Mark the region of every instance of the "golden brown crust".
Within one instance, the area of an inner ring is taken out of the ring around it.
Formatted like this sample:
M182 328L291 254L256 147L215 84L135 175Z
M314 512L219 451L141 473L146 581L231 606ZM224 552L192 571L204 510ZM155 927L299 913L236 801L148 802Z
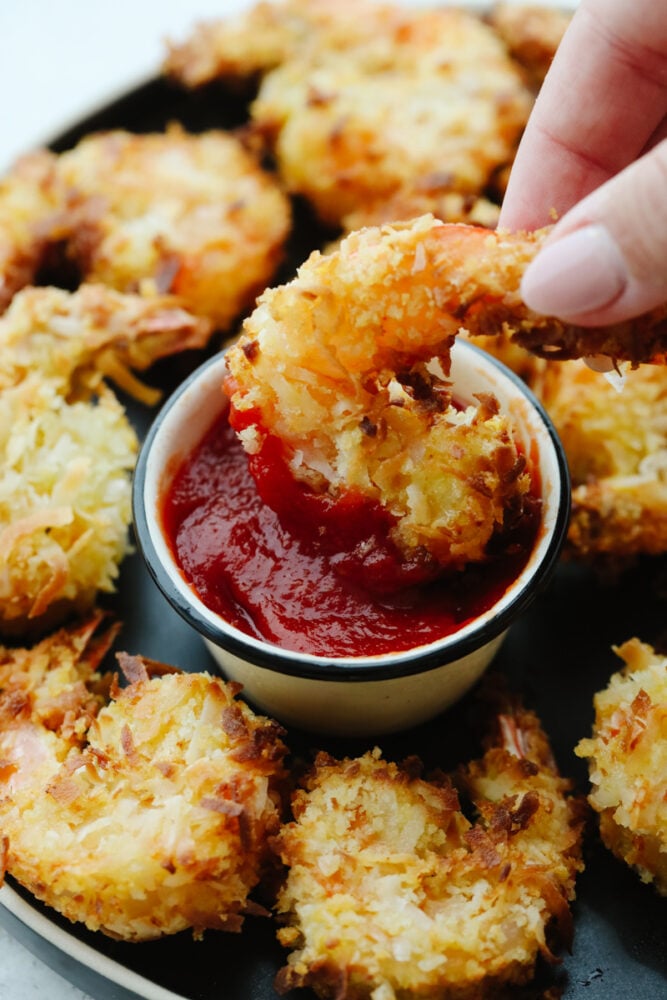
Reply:
M181 297L182 305L223 330L251 303L258 291L266 285L280 262L291 219L287 200L276 182L234 136L216 130L192 136L175 124L164 133L137 135L118 130L86 137L73 149L47 159L48 175L27 176L24 166L9 174L0 190L0 221L6 214L13 220L5 254L0 243L0 264L6 304L18 287L49 262L56 273L64 265L83 281L100 282L123 292L170 293Z
M268 837L278 829L280 816L278 786L283 779L281 730L275 723L254 715L222 681L207 674L186 674L161 669L161 676L142 676L125 688L112 690L113 700L105 705L92 694L98 657L87 662L92 625L79 632L50 637L34 650L3 650L0 660L0 685L4 710L0 715L0 816L7 841L6 870L39 898L71 919L116 938L144 941L191 927L197 936L207 928L239 930L252 891L268 858Z
M533 99L503 43L479 17L457 9L407 10L396 4L322 0L292 0L274 5L260 4L241 16L200 29L183 45L172 49L165 68L191 86L216 76L235 77L259 73L263 78L251 111L253 123L274 149L279 170L289 190L307 197L324 223L338 225L344 217L402 192L420 191L421 211L438 211L437 194L428 202L424 182L439 172L449 191L480 195L497 169L511 160Z
M206 344L211 324L186 312L179 301L167 296L145 297L124 295L101 286L82 286L75 294L52 288L27 288L18 293L0 321L0 635L38 634L62 621L73 610L81 612L92 605L99 591L113 591L119 564L129 548L128 529L131 517L131 478L139 443L122 406L102 380L105 375L146 403L155 403L161 394L139 382L131 369L143 370L159 357Z
M664 736L667 723L667 659L634 637L615 650L625 664L622 670L612 676L607 687L595 695L595 718L592 737L580 741L574 752L589 760L591 787L589 801L600 817L600 834L607 847L619 858L635 869L644 882L653 883L660 894L667 895L667 743Z
M435 999L489 996L503 982L520 983L529 980L538 952L552 959L551 948L567 942L572 930L567 900L573 898L575 873L581 869L580 844L582 817L580 803L567 797L569 786L553 770L548 744L534 716L507 705L498 720L497 739L481 760L462 768L456 783L473 802L479 818L473 825L462 815L454 786L447 777L424 780L414 759L399 765L382 760L379 749L355 759L336 760L321 753L293 800L294 821L284 826L277 844L289 872L276 910L287 925L279 931L280 941L292 952L277 982L280 990L307 984L323 997L353 998L426 996Z

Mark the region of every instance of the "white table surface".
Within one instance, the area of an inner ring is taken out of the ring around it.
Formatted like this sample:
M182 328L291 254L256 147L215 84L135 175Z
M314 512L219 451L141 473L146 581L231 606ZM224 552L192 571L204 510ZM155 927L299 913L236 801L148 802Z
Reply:
M250 0L113 0L103 5L91 0L0 0L0 170L6 168L17 156L48 139L96 108L151 76L159 65L166 37L182 38L195 21L225 14L248 5ZM92 1000L47 967L0 927L0 999L12 1000Z

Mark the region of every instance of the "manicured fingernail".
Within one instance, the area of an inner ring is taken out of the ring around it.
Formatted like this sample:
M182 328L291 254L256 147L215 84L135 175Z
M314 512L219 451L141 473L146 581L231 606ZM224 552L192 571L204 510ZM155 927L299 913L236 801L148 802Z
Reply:
M521 285L521 294L527 306L536 312L565 318L598 310L612 303L624 289L628 280L627 268L620 250L606 229L599 225L590 225L568 234L544 247L526 270Z

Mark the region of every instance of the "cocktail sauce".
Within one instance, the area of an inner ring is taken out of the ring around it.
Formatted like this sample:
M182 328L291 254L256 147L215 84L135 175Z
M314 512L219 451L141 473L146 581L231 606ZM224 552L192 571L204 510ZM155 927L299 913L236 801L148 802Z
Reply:
M313 502L271 452L270 439L252 474L247 457L223 413L180 466L161 500L164 531L183 575L207 607L246 633L286 649L324 656L367 656L410 649L451 634L494 604L525 566L538 533L540 500L531 494L520 519L484 563L435 579L429 564L402 565L387 538L390 524L383 510L359 497L345 497L330 514L335 527L323 549L308 525L308 504ZM369 567L356 574L354 554L362 531L374 539ZM282 512L292 510L294 517L280 517L261 497L257 482L266 499L280 495Z

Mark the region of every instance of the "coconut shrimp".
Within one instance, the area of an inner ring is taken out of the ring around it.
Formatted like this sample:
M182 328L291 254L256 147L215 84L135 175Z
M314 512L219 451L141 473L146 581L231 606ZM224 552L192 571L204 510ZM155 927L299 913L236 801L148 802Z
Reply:
M428 557L443 569L483 559L486 546L506 519L520 513L530 483L508 422L485 398L459 410L447 377L451 344L461 328L475 335L510 334L520 342L575 340L579 331L556 320L531 314L519 298L520 277L546 234L508 236L469 226L440 224L429 216L409 223L372 229L348 236L335 254L313 254L290 284L265 292L244 326L241 340L228 351L231 422L239 433L258 482L267 464L282 462L305 490L337 500L354 493L379 504L392 521L390 536L407 561ZM278 510L288 501L276 490L264 499ZM322 529L327 516L312 513Z
M276 845L288 872L275 909L285 926L278 931L279 941L292 952L276 983L281 992L306 984L323 997L387 998L423 995L436 1000L458 996L486 996L501 984L529 981L538 953L551 960L556 947L569 944L572 930L568 901L574 897L575 876L581 868L581 803L569 796L569 783L558 776L547 741L533 713L507 705L499 715L486 753L455 776L425 779L415 757L399 765L385 760L378 748L358 758L338 760L321 753L293 800L294 820L283 827ZM460 808L456 785L473 804L477 817L472 824Z
M624 372L621 392L583 362L547 363L533 379L533 388L550 415L565 449L572 479L572 509L566 552L572 557L594 562L610 568L621 568L630 559L642 554L657 555L667 551L667 368L663 365L646 365Z
M112 683L110 700L98 691L106 688L97 671L100 651L95 618L78 630L57 632L31 650L0 649L0 815L6 846L5 870L36 896L69 918L110 936L130 941L147 940L191 928L198 937L205 929L240 930L244 914L254 908L248 898L269 860L268 839L279 827L284 748L279 727L234 698L238 689L204 673L188 674L126 654L118 655L131 683L121 690Z
M581 361L550 362L536 357L511 341L508 335L473 338L523 378L544 405L555 426L566 453L572 482L572 508L565 553L570 558L596 563L599 569L617 571L639 555L658 555L667 551L667 367L663 365L642 365L634 369L623 366L621 391Z
M76 147L50 159L48 179L42 183L12 240L32 267L23 268L23 283L30 283L42 268L58 276L59 270L71 271L82 281L99 282L124 292L168 292L180 297L185 308L212 321L215 327L226 330L237 315L251 304L257 292L267 284L282 257L283 245L290 227L289 205L275 181L233 135L215 131L191 136L175 125L165 132L143 135L114 131L85 137ZM25 189L25 164L17 179L10 173L0 191L0 216L13 212L18 182ZM18 267L6 262L5 297L16 290ZM41 152L39 162L50 155Z
M623 668L612 676L607 687L594 696L595 718L592 737L581 741L574 752L589 761L591 788L588 801L599 815L600 831L603 842L615 855L636 870L644 882L653 884L662 895L667 895L667 742L664 737L667 726L667 658L635 638L614 650L624 662Z
M121 404L102 380L108 375L145 402L155 402L160 394L137 381L130 368L144 369L159 357L207 342L209 323L192 316L167 296L150 299L123 295L100 286L82 286L75 294L52 288L28 288L19 293L0 320L0 634L35 632L62 619L68 612L89 607L99 592L113 591L120 563L129 549L128 528L131 518L131 477L138 449L138 440Z
M165 295L145 296L121 294L101 285L83 285L74 293L55 288L27 288L17 294L8 310L0 319L0 392L36 372L42 377L59 381L66 396L81 395L95 387L101 375L109 377L120 387L149 405L158 401L160 393L141 384L133 375L132 371L144 371L157 360L180 352L204 347L210 335L211 323L189 313L178 299Z
M413 225L365 231L347 238L336 253L312 256L291 284L266 292L245 325L242 338L228 352L231 423L239 433L263 497L263 468L282 462L307 494L321 497L322 504L311 511L321 542L325 541L332 504L344 509L356 496L379 506L392 523L388 534L410 571L415 564L428 574L484 560L489 541L522 514L531 483L508 417L501 415L496 401L488 396L459 405L447 380L450 347L460 324L447 300L460 302L461 291L453 285L469 262L439 288L433 275L448 241L439 242L440 231L461 239L474 231L471 227L440 229L431 217ZM379 552L365 535L356 551L360 567L374 565ZM265 499L287 518L295 499L282 490Z
M478 16L454 9L412 11L391 4L292 0L278 5L262 4L236 19L203 28L181 47L173 47L166 65L167 72L194 86L213 76L234 77L263 73L259 92L251 108L251 120L274 152L278 169L288 189L308 199L323 222L337 227L345 216L404 191L419 190L424 180L439 171L450 191L481 195L497 168L511 161L534 99L519 68L512 62L503 43Z

